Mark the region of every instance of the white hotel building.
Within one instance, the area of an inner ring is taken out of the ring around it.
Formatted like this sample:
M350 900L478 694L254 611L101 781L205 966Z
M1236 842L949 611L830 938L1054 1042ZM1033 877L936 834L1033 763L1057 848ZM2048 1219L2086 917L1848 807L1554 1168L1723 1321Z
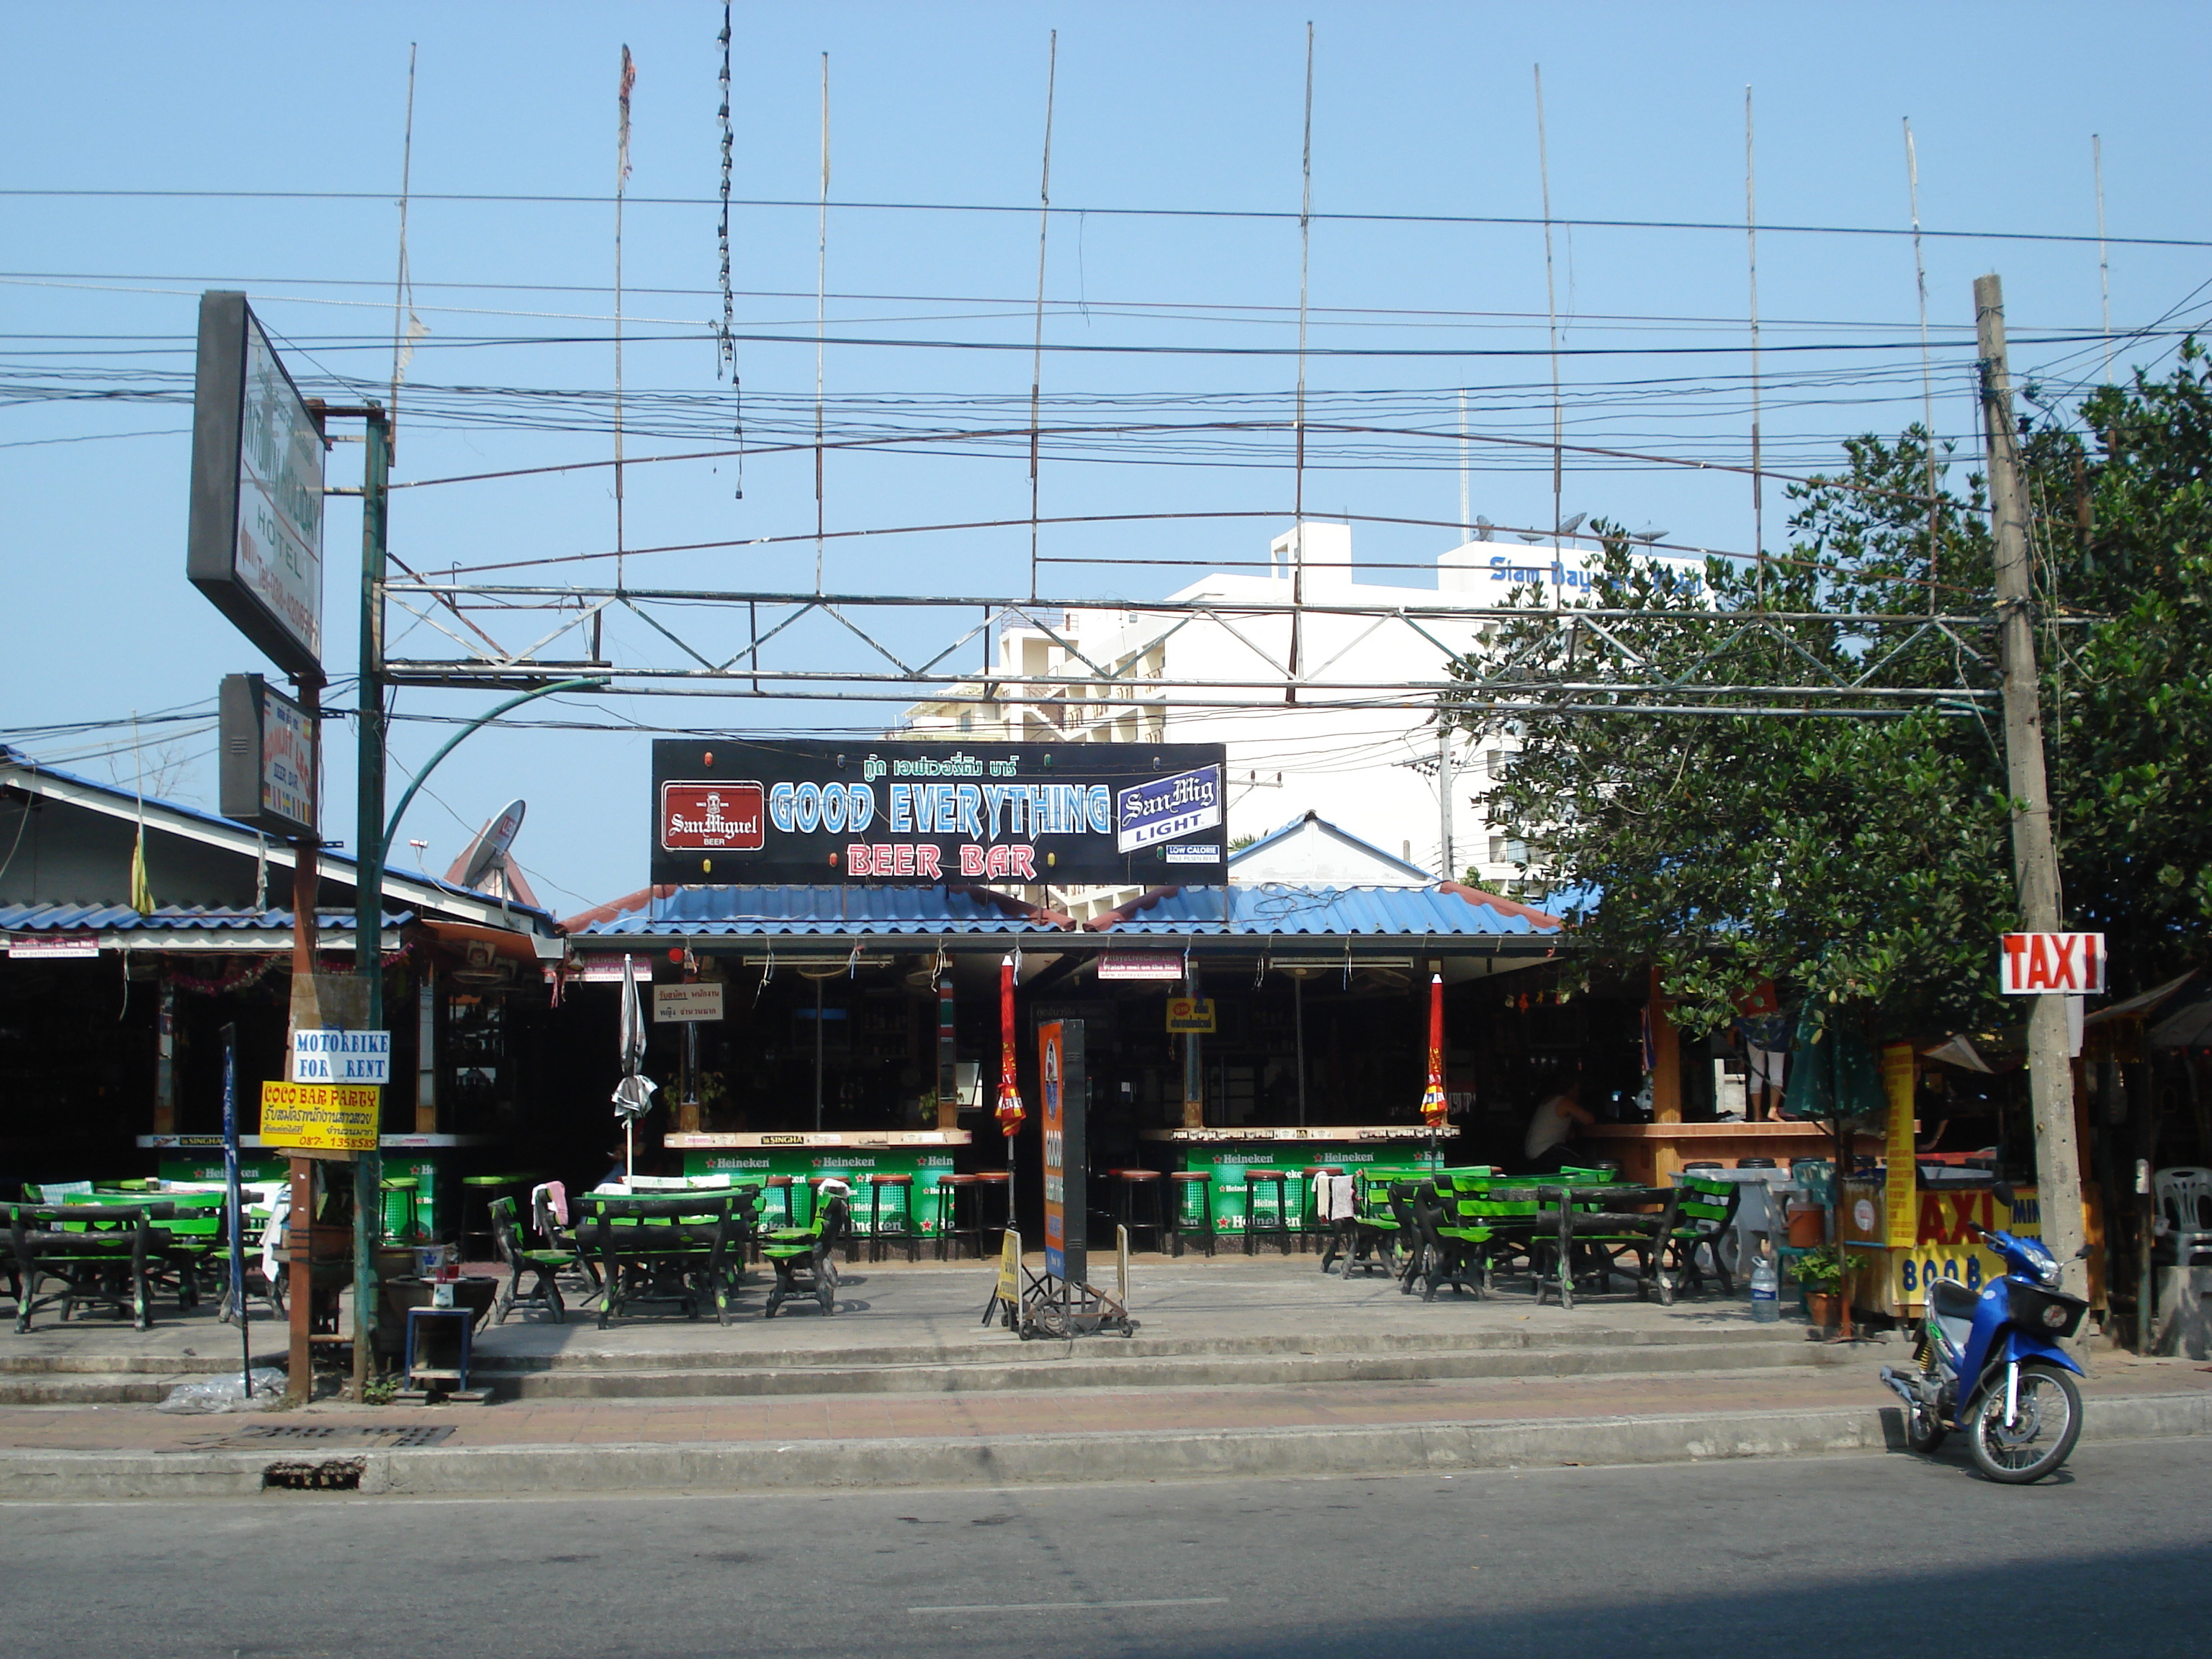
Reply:
M1291 621L1284 611L1239 612L1240 605L1289 605L1302 533L1290 530L1272 540L1268 574L1210 574L1170 597L1219 606L1212 614L1183 617L1103 607L1067 610L1047 628L1006 620L986 703L921 701L908 708L902 736L948 736L978 740L1224 743L1230 769L1228 835L1242 842L1313 815L1412 866L1493 890L1522 876L1524 849L1488 817L1484 804L1514 739L1452 737L1440 769L1437 726L1425 708L1372 706L1388 694L1313 688L1286 705L1280 684L1291 653ZM1571 602L1581 591L1594 544L1571 538L1555 566L1552 546L1474 540L1440 554L1433 586L1361 582L1354 573L1350 525L1305 521L1301 605L1360 608L1364 615L1301 611L1297 651L1299 668L1317 680L1378 686L1445 678L1448 657L1480 650L1487 631L1478 618L1391 617L1398 607L1496 609L1516 586L1541 582ZM1158 682L1247 682L1244 686L1201 694L1213 707L1170 706ZM1071 704L1066 688L1033 684L1028 677L1091 677L1105 671L1110 696ZM1084 890L1054 896L1078 915L1090 915L1133 896L1133 890ZM1240 868L1239 879L1323 879L1328 871L1298 875ZM1352 863L1340 880L1383 879ZM1696 558L1655 556L1701 575ZM969 698L986 687L979 678L956 688Z

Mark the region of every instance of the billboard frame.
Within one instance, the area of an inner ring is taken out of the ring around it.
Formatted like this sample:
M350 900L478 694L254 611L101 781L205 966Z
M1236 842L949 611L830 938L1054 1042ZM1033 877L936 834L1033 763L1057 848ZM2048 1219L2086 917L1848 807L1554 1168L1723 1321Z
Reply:
M300 681L322 682L324 432L316 410L303 398L242 291L210 290L201 295L196 365L187 543L187 579L283 672ZM267 499L258 529L298 542L313 563L292 598L296 614L289 617L270 600L268 589L283 586L280 577L257 580L240 564L247 514L246 481L273 467L275 476L261 489ZM272 372L260 376L270 409L258 455L249 452L246 427L247 400L257 341ZM293 478L289 462L311 434L315 460L313 482Z

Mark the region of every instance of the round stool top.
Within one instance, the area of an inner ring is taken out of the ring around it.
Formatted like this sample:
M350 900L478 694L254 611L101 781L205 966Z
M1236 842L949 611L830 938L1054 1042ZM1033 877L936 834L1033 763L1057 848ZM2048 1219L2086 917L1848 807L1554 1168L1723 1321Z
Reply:
M1186 1182L1210 1182L1212 1178L1209 1173L1202 1171L1169 1172L1167 1178L1170 1181Z
M1122 1169L1109 1171L1115 1177L1125 1182L1144 1182L1159 1179L1159 1172L1147 1169Z
M1290 1178L1287 1170L1261 1168L1250 1168L1246 1170L1248 1180L1255 1179L1280 1181Z
M911 1174L897 1173L872 1173L866 1177L868 1183L873 1186L910 1185L915 1178Z
M384 1177L380 1184L383 1190L391 1191L405 1190L409 1191L416 1190L419 1187L419 1178L413 1176Z
M1341 1175L1346 1172L1343 1170L1334 1166L1308 1166L1301 1171L1302 1175L1308 1177L1322 1175Z
M938 1185L973 1185L977 1180L976 1176L950 1173L943 1173L937 1176Z
M788 1176L771 1176L765 1177L765 1185L771 1187L789 1187L793 1184L794 1177Z
M982 1171L977 1173L974 1178L982 1183L1004 1183L1011 1181L1011 1174L1006 1171Z
M462 1184L469 1187L487 1188L515 1184L517 1178L507 1176L471 1176L463 1178Z

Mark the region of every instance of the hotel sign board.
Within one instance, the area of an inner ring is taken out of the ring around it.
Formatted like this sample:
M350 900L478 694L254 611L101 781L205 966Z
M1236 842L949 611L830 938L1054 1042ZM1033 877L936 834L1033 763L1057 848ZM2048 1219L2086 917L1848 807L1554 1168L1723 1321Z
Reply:
M1225 750L1221 744L1040 744L805 739L761 741L685 738L653 744L652 879L656 883L723 884L945 884L963 882L1151 886L1226 880Z
M187 578L282 670L294 676L321 676L324 445L321 429L241 293L210 290L201 297L194 404L187 558Z

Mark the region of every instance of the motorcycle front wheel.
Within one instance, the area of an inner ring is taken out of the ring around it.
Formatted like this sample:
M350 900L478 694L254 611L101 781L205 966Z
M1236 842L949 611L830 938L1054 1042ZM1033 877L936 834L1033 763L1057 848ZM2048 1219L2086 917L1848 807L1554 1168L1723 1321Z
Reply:
M1978 1401L1967 1427L1970 1453L1976 1466L1986 1478L2002 1484L2027 1484L2057 1472L2071 1452L2081 1427L2081 1400L2074 1381L2066 1372L2045 1362L2028 1361L2019 1365L2016 1421L2008 1428L2005 1422L2006 1391L2000 1376Z
M1916 1405L1909 1413L1905 1426L1907 1443L1911 1451L1924 1455L1932 1453L1941 1446L1947 1437L1948 1431L1933 1406Z

